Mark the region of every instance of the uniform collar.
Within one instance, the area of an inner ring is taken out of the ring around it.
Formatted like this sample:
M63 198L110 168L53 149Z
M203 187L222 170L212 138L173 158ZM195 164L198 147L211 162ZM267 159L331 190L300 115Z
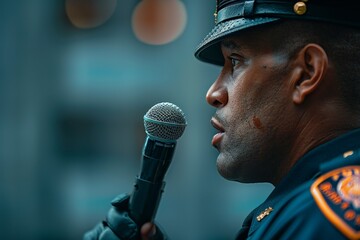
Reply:
M322 144L315 148L311 150L298 160L285 177L283 178L270 195L268 199L270 199L275 196L293 189L306 181L311 179L315 177L320 173L320 169L325 165L331 160L341 155L341 156L346 152L360 148L360 129L356 129L341 135L327 142ZM341 161L339 166L346 165L346 161Z
M277 202L281 200L283 196L297 187L306 182L317 177L322 173L341 166L349 165L349 161L344 161L343 154L349 151L355 151L357 148L356 154L360 154L360 129L356 129L350 131L335 138L334 139L322 144L311 150L298 160L288 173L275 188L263 204L262 204L252 212L253 216L250 231L251 233L261 225L256 218L262 214L267 208L274 206Z

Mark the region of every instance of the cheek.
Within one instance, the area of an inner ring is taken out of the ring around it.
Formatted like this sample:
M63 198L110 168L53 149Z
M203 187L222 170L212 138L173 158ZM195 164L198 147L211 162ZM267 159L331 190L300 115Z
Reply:
M284 99L280 99L283 94L283 85L279 79L279 74L270 69L268 65L261 66L269 69L261 71L259 71L259 68L253 69L249 69L238 76L235 81L228 85L229 102L228 103L231 107L232 110L230 114L233 121L237 123L241 122L246 124L249 128L265 131L269 124L272 125L271 121L275 113L281 114Z

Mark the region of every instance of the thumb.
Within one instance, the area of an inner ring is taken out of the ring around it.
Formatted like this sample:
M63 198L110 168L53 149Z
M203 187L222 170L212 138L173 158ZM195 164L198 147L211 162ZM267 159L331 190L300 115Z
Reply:
M160 235L157 231L156 225L150 222L146 223L141 227L141 234L142 240L159 240L163 239L162 236L161 232L160 231Z

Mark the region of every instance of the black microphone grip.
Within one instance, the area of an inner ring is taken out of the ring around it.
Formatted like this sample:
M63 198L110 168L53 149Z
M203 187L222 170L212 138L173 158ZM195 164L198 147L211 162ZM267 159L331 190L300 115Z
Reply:
M136 179L132 193L129 202L129 216L140 226L147 222L151 222L154 220L159 204L165 186L164 177L166 172L171 162L174 151L175 150L176 142L165 143L157 140L151 139L147 136L143 151L140 172Z

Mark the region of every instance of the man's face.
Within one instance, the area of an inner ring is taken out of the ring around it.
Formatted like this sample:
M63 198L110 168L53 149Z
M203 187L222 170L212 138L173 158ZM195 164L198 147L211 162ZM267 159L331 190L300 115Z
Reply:
M218 170L222 176L228 179L243 182L277 182L283 171L283 165L290 150L292 125L290 113L293 107L291 100L291 91L288 82L290 64L289 57L284 51L276 50L264 36L260 37L253 32L244 36L238 36L225 39L222 43L222 51L225 62L221 72L218 78L209 89L206 98L209 104L217 108L215 115L212 119L212 123L220 132L213 137L212 143L219 151L217 162Z

